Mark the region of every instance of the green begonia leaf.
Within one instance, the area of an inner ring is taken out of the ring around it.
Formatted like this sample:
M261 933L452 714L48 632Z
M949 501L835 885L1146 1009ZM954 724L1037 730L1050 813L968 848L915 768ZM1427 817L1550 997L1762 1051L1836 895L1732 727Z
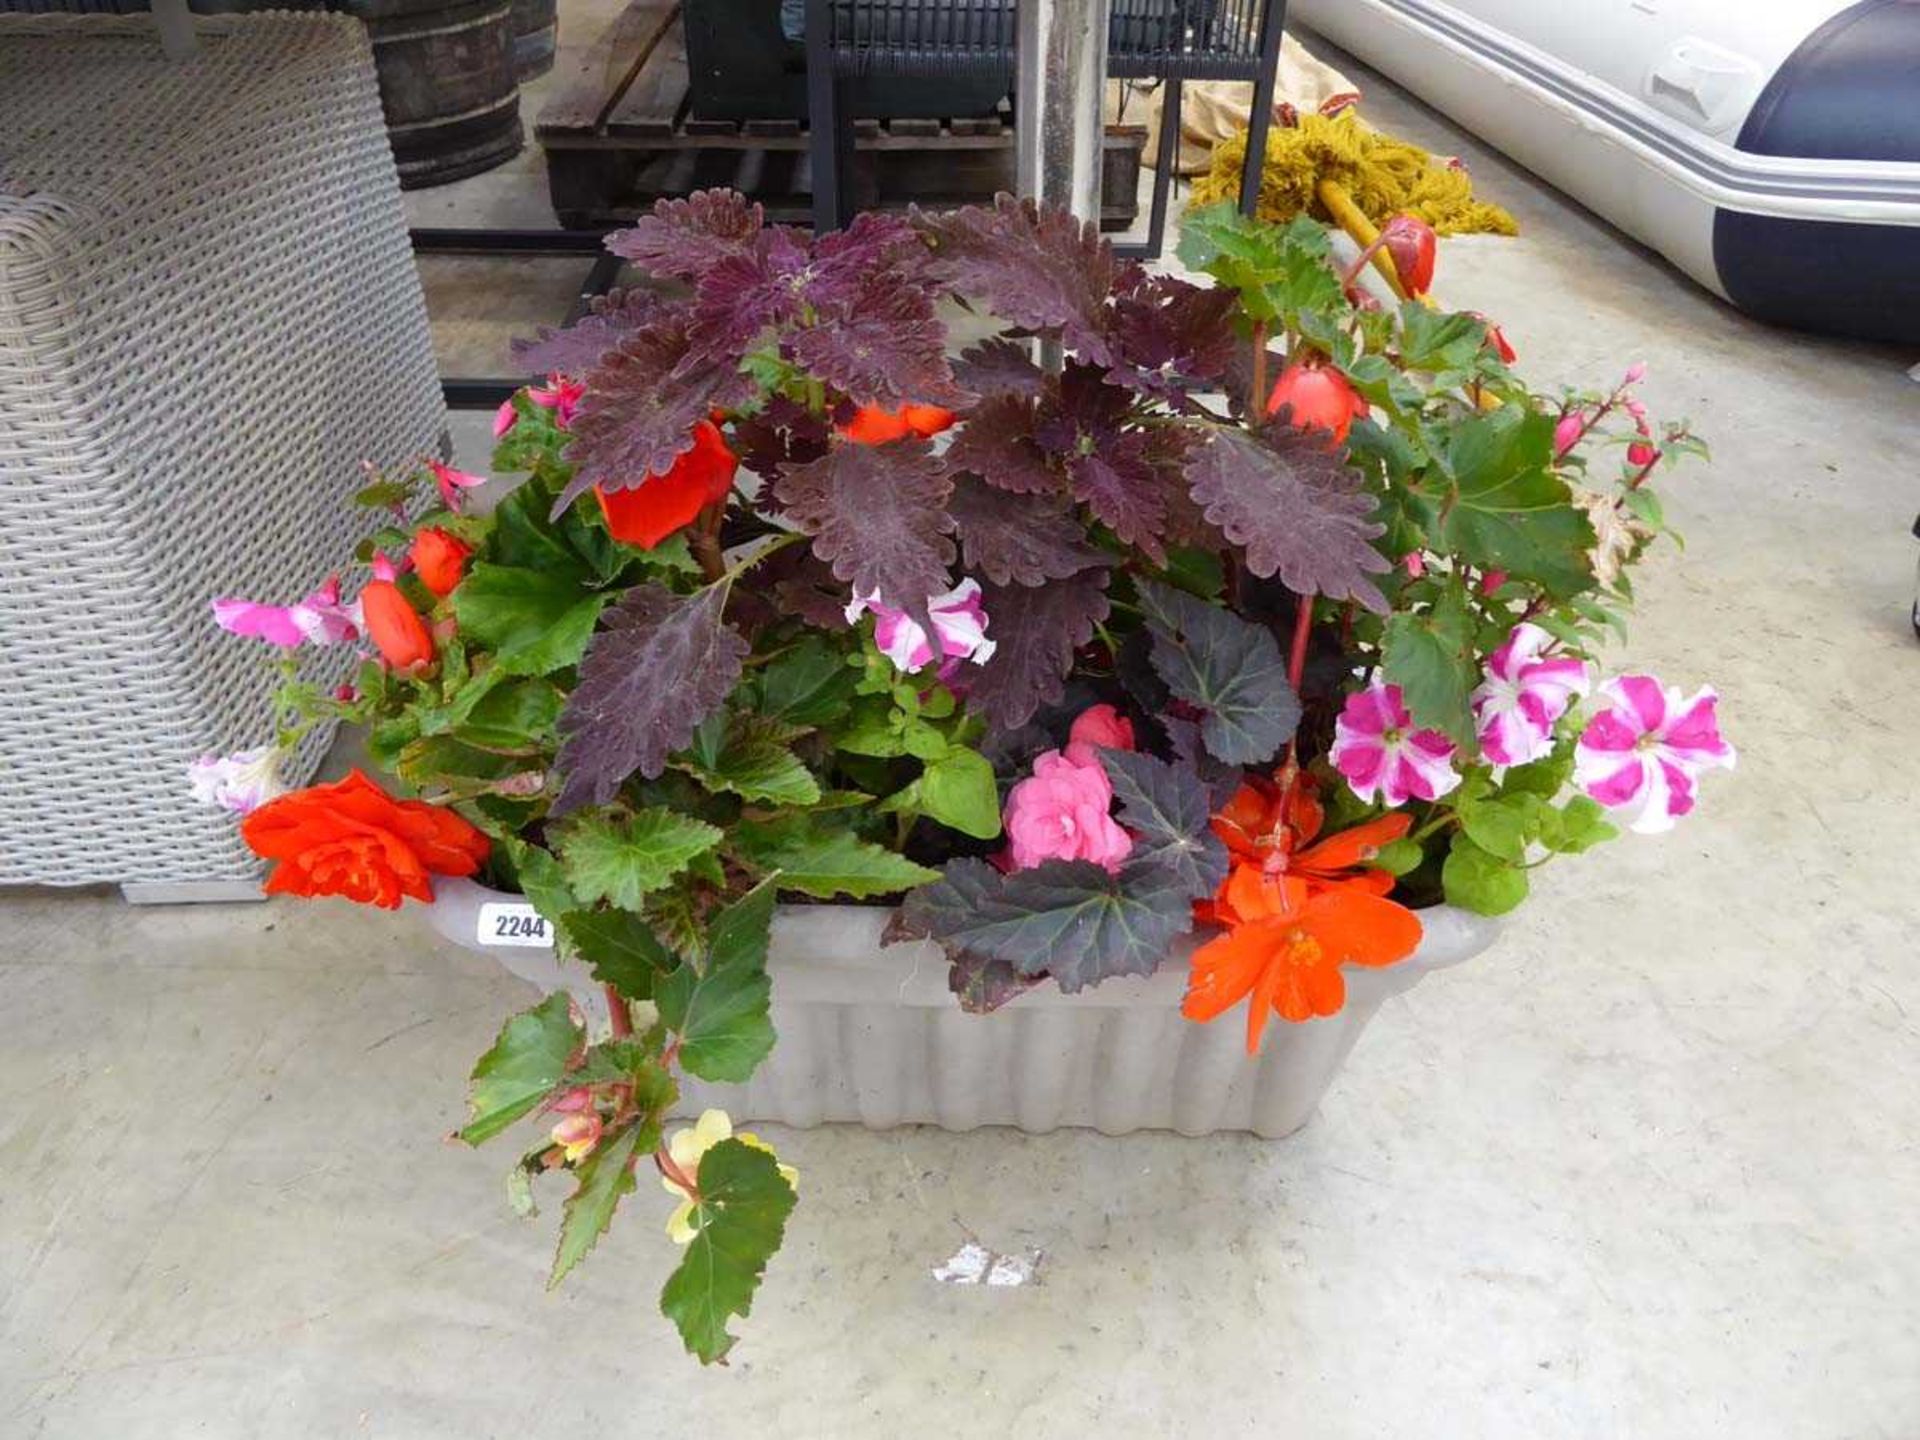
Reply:
M661 1311L676 1324L689 1351L708 1364L723 1358L735 1341L726 1328L731 1318L747 1316L768 1260L779 1249L796 1197L772 1154L735 1138L718 1142L702 1157L696 1180L700 1195L691 1218L697 1232L661 1293Z
M560 1083L584 1035L569 1014L569 995L558 991L537 1006L508 1020L493 1046L477 1062L471 1076L469 1099L471 1120L458 1132L461 1139L475 1146L495 1136L538 1106Z

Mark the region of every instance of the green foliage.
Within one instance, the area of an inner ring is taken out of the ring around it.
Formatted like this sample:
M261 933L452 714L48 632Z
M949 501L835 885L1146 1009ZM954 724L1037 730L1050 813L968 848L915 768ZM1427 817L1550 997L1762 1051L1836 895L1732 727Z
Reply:
M1513 910L1526 898L1529 886L1526 871L1517 865L1489 851L1463 833L1454 837L1441 873L1447 902L1486 915L1497 916Z
M657 978L675 967L677 958L660 942L646 918L629 910L572 911L561 919L560 929L582 960L588 964L595 979L612 986L628 1000L644 1000L652 997Z
M1414 724L1420 727L1436 729L1463 744L1470 742L1474 726L1468 698L1481 677L1473 627L1463 590L1457 582L1446 587L1432 605L1420 611L1404 610L1392 614L1383 625L1382 670L1389 681L1400 686Z
M1180 260L1191 269L1202 271L1240 292L1240 301L1250 318L1296 326L1302 315L1345 311L1339 279L1330 263L1331 249L1325 229L1303 215L1282 228L1243 216L1232 203L1223 201L1186 212L1177 251Z
M731 836L743 858L760 874L778 873L780 888L823 899L838 898L867 899L908 891L935 878L939 874L887 848L865 840L843 826L797 817L786 821L760 824L742 823Z
M721 716L715 717L722 735L709 745L698 735L691 755L678 763L711 790L731 792L746 799L784 805L810 806L820 798L820 784L785 741L791 733L781 721L763 717Z
M471 1076L469 1097L470 1121L458 1132L461 1139L475 1146L498 1134L539 1105L562 1082L570 1060L583 1041L582 1029L571 1019L569 996L559 991L539 1005L508 1020L494 1044L477 1062Z
M565 1203L559 1241L548 1283L550 1289L557 1286L594 1246L608 1228L620 1200L635 1189L634 1165L638 1153L652 1150L659 1142L659 1124L634 1120L603 1136L597 1146L576 1168L577 1187Z
M769 1013L770 986L765 965L776 884L768 879L718 915L711 926L708 952L702 962L689 958L655 984L654 995L663 1022L677 1038L680 1062L691 1074L713 1081L744 1082L773 1045L775 1036Z
M663 888L690 863L719 844L723 832L715 826L665 808L648 807L620 820L598 811L579 815L556 827L558 849L572 892L585 902L603 900L620 909L638 910L649 893Z
M702 1158L697 1177L699 1197L691 1219L697 1233L661 1293L660 1309L677 1326L689 1351L708 1364L723 1359L736 1341L726 1328L731 1319L747 1315L767 1263L780 1246L796 1197L772 1154L735 1138L716 1143Z
M513 674L542 675L578 664L602 609L613 597L608 593L582 590L580 574L565 570L534 570L478 563L454 593L453 604L463 633L492 649L495 665Z

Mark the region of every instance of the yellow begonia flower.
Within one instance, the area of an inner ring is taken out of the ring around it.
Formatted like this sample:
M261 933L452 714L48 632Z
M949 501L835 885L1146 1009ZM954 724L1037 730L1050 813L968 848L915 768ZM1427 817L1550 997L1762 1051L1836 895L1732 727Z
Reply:
M680 1130L669 1140L668 1153L674 1165L689 1178L697 1180L699 1164L706 1152L721 1141L731 1138L772 1155L772 1148L750 1131L734 1135L730 1118L723 1110L707 1109L692 1126ZM668 1193L680 1197L681 1202L667 1219L666 1233L677 1244L688 1244L699 1231L693 1223L695 1200L683 1186L665 1174L661 1180ZM797 1194L797 1168L783 1163L778 1165L779 1174Z

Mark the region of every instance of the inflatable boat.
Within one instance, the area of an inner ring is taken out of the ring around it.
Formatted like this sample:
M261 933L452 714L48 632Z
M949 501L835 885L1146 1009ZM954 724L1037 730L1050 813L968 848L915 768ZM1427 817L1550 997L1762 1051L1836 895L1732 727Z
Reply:
M1293 0L1288 13L1665 256L1693 278L1758 318L1805 328L1886 340L1920 343L1920 0Z

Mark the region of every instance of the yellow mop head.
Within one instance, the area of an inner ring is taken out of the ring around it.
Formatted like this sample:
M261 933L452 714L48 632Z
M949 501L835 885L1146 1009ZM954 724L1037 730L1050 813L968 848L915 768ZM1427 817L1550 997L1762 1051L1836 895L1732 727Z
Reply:
M1513 217L1501 207L1473 198L1471 179L1464 170L1439 164L1424 149L1365 127L1350 108L1332 117L1303 113L1296 127L1276 127L1269 132L1258 209L1260 219L1285 223L1303 211L1331 222L1315 191L1320 181L1331 180L1346 188L1362 211L1378 225L1397 213L1410 213L1431 225L1437 234L1479 233L1518 234ZM1244 129L1215 148L1210 171L1194 180L1192 200L1196 205L1237 197L1248 135Z

